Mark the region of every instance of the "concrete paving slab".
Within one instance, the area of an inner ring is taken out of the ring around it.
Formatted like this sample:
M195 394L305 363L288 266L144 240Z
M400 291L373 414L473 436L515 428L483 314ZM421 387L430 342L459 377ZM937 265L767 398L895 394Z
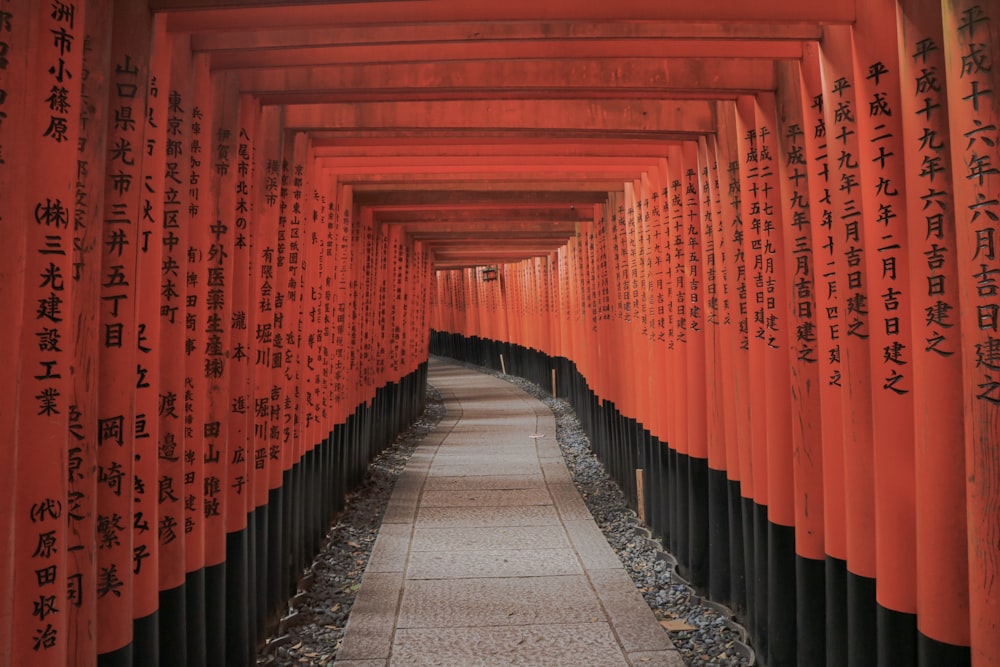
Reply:
M444 465L433 465L428 475L433 476L445 476L450 477L472 475L482 475L484 464L476 464L456 465L446 464ZM513 463L489 464L489 470L495 475L501 476L524 475L536 474L540 473L540 465L536 462L528 463Z
M591 515L575 486L570 483L554 483L547 485L563 521L588 520L593 520Z
M549 526L485 527L480 526L452 528L417 528L413 534L412 551L479 551L509 549L538 549L569 548L570 544L567 538L565 529L558 525Z
M487 507L477 508L434 507L430 508L421 507L417 513L416 526L420 527L507 526L560 525L560 520L554 506L536 506Z
M403 573L374 573L370 574L366 572L350 615L344 638L338 654L338 660L388 659L390 653L397 609L403 582Z
M417 511L417 498L412 498L400 497L398 500L394 495L390 500L387 506L386 511L383 517L382 525L393 524L403 524L410 525L414 523Z
M508 550L498 549L478 551L430 551L411 552L406 579L455 579L485 577L530 577L581 574L582 570L573 550L569 548L559 549L540 549Z
M503 476L478 475L463 477L445 477L435 476L427 478L424 487L425 491L439 490L488 489L524 489L545 488L546 479L541 475L525 475Z
M497 507L539 505L552 505L553 501L546 488L537 488L535 489L472 489L425 491L421 499L421 507Z
M585 520L564 521L565 529L586 570L603 569L622 569L622 562L608 543L603 534L592 519Z
M613 635L606 623L583 624L458 628L445 631L435 628L398 630L390 664L394 667L426 666L499 667L578 667L585 665L608 667L627 667L627 662L615 643Z
M586 578L581 575L572 576L539 577L510 579L480 578L453 580L430 580L408 581L403 596L397 628L435 627L440 628L479 626L504 626L542 624L589 623L603 621L605 617Z
M403 572L410 546L411 534L413 530L412 523L383 524L376 540L365 573L374 573Z
M617 569L588 570L588 576L604 607L624 649L628 652L650 652L670 650L673 646L664 629L660 625L630 578L623 568Z
M506 465L519 465L523 463L524 459L534 455L534 451L522 453L499 453L495 454L483 453L471 453L464 452L451 454L444 452L439 452L434 464L428 470L435 471L442 466L469 466L478 467L481 473L485 466Z
M543 473L546 482L552 484L567 484L571 483L571 477L567 468L562 459L556 460L551 460L541 459L540 463Z

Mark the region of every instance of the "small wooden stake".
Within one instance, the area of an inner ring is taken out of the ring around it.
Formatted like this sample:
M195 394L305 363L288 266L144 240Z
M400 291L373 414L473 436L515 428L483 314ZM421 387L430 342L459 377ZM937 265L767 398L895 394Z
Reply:
M636 469L635 472L637 496L637 512L639 520L642 524L645 524L644 489L644 469Z
M506 371L504 359L503 354L499 354L500 359L501 369L503 374L506 375Z
M552 368L551 373L552 396L555 398L557 394L556 393L556 370Z

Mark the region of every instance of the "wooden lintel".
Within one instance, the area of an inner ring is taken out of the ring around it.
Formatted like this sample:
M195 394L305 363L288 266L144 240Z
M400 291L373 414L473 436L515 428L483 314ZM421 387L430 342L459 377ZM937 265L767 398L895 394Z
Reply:
M785 0L704 0L700 2L649 2L645 0L618 0L614 2L580 2L576 0L508 0L501 2L482 0L457 3L447 0L350 1L301 0L295 4L265 0L149 0L153 11L170 11L169 29L180 31L211 30L246 30L264 28L379 24L505 21L552 21L571 16L580 21L605 21L640 20L740 23L811 23L852 24L856 18L855 2L789 2Z
M662 59L667 58L699 58L796 59L802 56L801 43L792 41L769 41L738 39L723 40L711 39L678 39L674 40L499 41L491 42L474 41L449 43L390 45L383 44L250 50L210 51L212 70L299 66L317 66L337 64L380 64L431 61L507 60L528 60L560 58L587 60L634 58Z
M262 26L252 31L232 30L191 31L192 48L197 51L211 51L341 45L375 44L392 45L473 41L477 42L523 40L604 40L732 39L772 41L816 41L822 37L822 28L814 22L780 23L734 23L687 21L626 21L604 22L581 21L568 14L564 19L541 22L503 22L499 21L395 24L335 25L289 29L282 27L272 28Z

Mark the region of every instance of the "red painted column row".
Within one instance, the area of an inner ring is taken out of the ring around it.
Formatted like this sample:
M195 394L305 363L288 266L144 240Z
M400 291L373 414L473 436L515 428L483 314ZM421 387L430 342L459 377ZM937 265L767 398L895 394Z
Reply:
M348 462L362 474L367 461L423 404L402 393L419 391L427 342L415 327L424 319L428 292L409 288L429 271L426 254L399 236L350 242L357 217L340 216L336 203L352 205L333 175L317 172L305 135L285 142L280 110L241 94L237 78L212 72L204 56L192 56L187 36L171 34L140 2L82 1L49 3L5 2L0 6L0 168L5 239L1 312L9 328L3 396L16 412L0 419L5 440L0 525L12 539L0 558L0 664L242 664L252 659L257 638L285 604L296 574L350 485L342 469ZM355 414L370 427L349 432L344 425ZM364 263L366 250L380 248L378 263ZM405 351L388 360L393 345ZM350 453L335 461L335 447Z
M663 145L663 168L651 169L610 196L589 227L558 252L559 307L545 308L548 287L538 274L489 308L462 294L473 289L471 274L438 273L453 295L435 314L433 329L492 339L496 318L530 318L531 325L511 326L502 342L523 354L575 365L582 393L574 398L608 467L628 496L635 493L629 465L655 471L651 522L694 583L734 606L750 627L756 650L771 664L889 665L996 664L1000 659L996 628L997 504L997 271L998 124L995 111L997 18L988 2L934 3L882 0L860 6L857 25L825 27L822 43L804 45L802 60L777 65L778 90L717 103L717 132L696 142ZM531 276L537 262L500 267L502 275ZM547 339L538 330L571 333Z

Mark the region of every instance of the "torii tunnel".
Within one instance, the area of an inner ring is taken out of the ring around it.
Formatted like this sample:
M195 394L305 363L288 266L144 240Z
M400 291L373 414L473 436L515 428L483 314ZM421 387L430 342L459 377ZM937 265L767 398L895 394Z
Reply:
M299 0L0 0L0 369L0 617L0 665L247 665L284 607L297 577L371 458L421 414L429 352L522 374L573 403L606 466L700 591L741 614L762 665L1000 667L1000 5L994 0L501 0Z

